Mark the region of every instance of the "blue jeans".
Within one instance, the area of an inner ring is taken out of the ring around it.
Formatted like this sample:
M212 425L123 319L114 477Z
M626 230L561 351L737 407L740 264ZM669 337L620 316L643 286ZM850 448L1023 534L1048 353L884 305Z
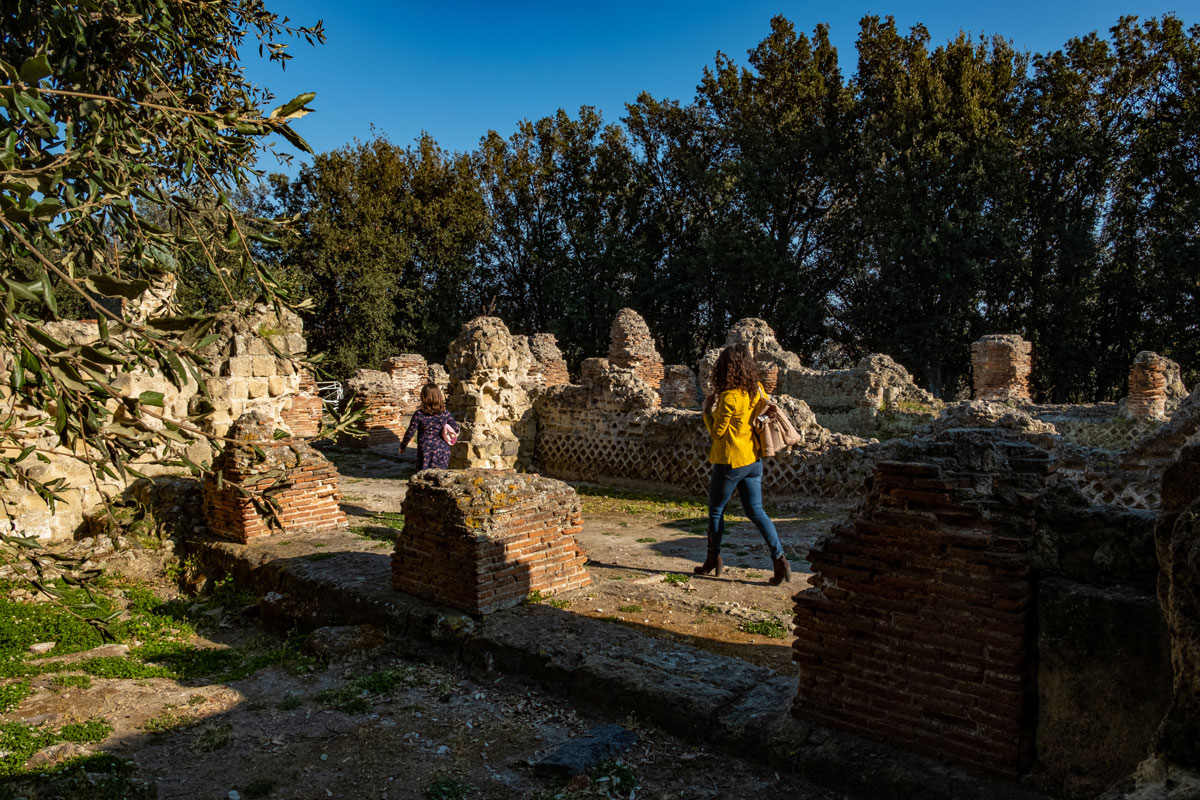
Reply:
M724 510L736 488L745 514L753 521L763 538L773 559L783 557L783 550L775 527L762 507L762 487L763 465L759 459L751 464L734 469L725 464L714 464L710 481L708 501L708 539L711 547L719 553L724 531Z

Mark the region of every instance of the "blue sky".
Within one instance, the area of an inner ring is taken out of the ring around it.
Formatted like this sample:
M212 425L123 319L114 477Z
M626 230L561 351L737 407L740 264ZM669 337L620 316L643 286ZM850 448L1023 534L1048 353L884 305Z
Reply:
M853 73L858 20L865 15L894 16L903 32L916 23L925 23L937 45L960 31L1004 35L1019 49L1045 52L1059 48L1067 39L1095 30L1103 33L1124 13L1144 18L1173 12L1188 25L1200 22L1200 0L1177 0L1066 2L1059 1L958 2L824 3L749 0L669 2L612 0L608 2L382 2L375 0L268 0L268 7L306 25L323 18L329 41L321 47L295 42L287 70L250 57L246 68L253 82L270 87L282 102L305 90L317 91L313 112L295 126L319 153L372 135L372 127L397 144L407 144L425 130L448 150L472 150L490 128L509 136L519 119L535 119L565 108L573 113L581 105L595 105L608 121L616 121L642 90L661 98L690 99L703 71L719 50L745 64L745 53L768 34L770 17L782 13L801 31L810 32L817 23L829 22L845 76ZM259 166L278 170L270 158Z

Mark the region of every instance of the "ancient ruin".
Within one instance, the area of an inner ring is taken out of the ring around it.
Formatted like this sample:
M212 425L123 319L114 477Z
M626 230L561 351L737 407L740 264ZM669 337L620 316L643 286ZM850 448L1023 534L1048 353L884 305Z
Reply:
M452 448L451 467L457 469L473 467L508 468L529 466L535 428L529 391L540 385L541 373L530 372L533 361L525 338L512 336L502 321L493 317L478 317L464 325L462 333L451 343L446 363L451 385L446 405L462 428L457 444Z
M460 471L426 470L412 479L403 506L406 523L392 555L392 584L398 590L472 613L485 613L522 602L533 592L550 595L587 586L591 580L584 566L587 559L573 539L582 525L581 504L574 490L560 481L504 471L469 469Z
M227 436L239 443L228 446L214 462L212 473L205 476L203 490L204 512L209 531L215 536L243 543L276 530L283 531L298 529L331 530L346 527L346 517L339 505L338 472L324 456L300 439L275 440L273 423L262 414L247 411L229 430Z
M317 390L317 385L310 372L302 369L299 373L299 382L295 394L291 395L281 413L282 426L295 437L312 439L319 434L323 415L323 402Z
M663 363L646 322L638 313L627 307L619 311L615 318L610 332L611 342L608 354L608 360L612 365L633 370L642 381L653 390L658 390L663 378Z
M1130 418L1164 419L1166 415L1169 385L1179 380L1179 365L1155 353L1148 351L1141 351L1136 356L1129 372L1126 412Z
M971 345L974 393L975 399L1001 402L1022 403L1031 403L1029 384L1032 345L1017 335L1002 334L985 336Z
M567 364L557 345L556 337L552 334L542 333L529 336L529 348L534 361L531 370L538 372L541 376L543 386L548 387L567 384L570 382Z

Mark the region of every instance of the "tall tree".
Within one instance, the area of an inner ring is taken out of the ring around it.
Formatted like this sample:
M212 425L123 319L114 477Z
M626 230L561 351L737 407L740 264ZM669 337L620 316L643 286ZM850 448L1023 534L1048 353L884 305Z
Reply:
M297 234L284 261L298 273L300 289L313 301L305 320L312 345L326 352L333 373L345 376L359 368L376 368L385 357L414 350L439 359L464 316L480 301L474 258L488 224L469 156L446 153L426 134L415 145L403 149L380 137L317 156L294 183L279 179L275 193L280 213L298 216Z

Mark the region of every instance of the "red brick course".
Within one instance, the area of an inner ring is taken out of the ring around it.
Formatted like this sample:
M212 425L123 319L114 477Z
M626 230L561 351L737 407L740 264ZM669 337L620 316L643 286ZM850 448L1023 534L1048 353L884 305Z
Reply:
M316 382L308 371L301 371L298 392L290 397L291 405L280 413L285 427L297 438L313 438L318 435L323 412L323 404L317 390Z
M400 591L473 613L484 613L522 602L534 590L547 595L588 585L592 581L585 567L587 558L574 539L582 525L581 504L574 490L561 481L503 470L472 469L459 471L425 470L411 479L403 506L406 526L398 536L392 562L392 585Z
M227 438L256 443L259 453L252 446L230 445L215 459L212 475L206 476L203 488L203 507L209 531L215 536L241 543L276 530L306 529L327 530L344 527L348 524L340 505L339 476L332 464L301 439L272 440L273 427L269 421L254 413L248 413L235 422L227 434Z
M793 657L800 666L799 690L792 709L796 715L987 774L1012 777L1022 774L1031 762L1034 725L1034 588L1031 578L1032 498L1041 492L1053 467L1045 453L1026 442L994 431L948 431L936 443L914 444L904 456L911 460L880 463L861 513L810 552L813 588L795 595L796 635Z

